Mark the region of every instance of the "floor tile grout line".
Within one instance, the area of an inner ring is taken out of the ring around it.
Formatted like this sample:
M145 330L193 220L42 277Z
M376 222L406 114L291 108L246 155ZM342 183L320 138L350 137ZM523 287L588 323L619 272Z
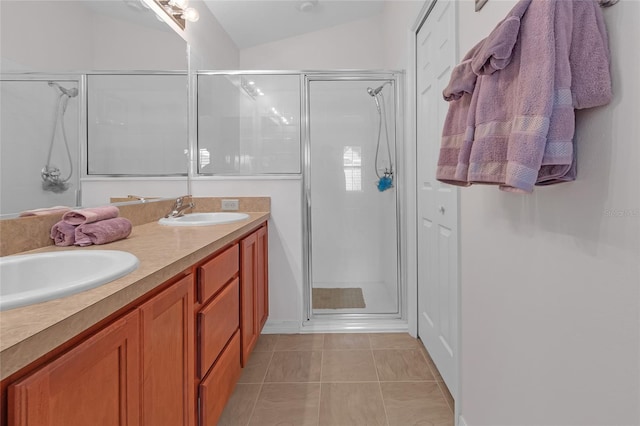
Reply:
M386 405L383 392L378 370L378 366L375 357L372 345L370 335L369 338L369 343L371 348L370 353L373 360L374 368L376 372L377 382L380 395L382 403L383 410L385 417L385 425L389 426L389 417L387 411Z
M250 425L259 399L264 385L264 383L261 383L259 388L258 393L252 406L250 415L247 422L246 426L248 426Z
M246 426L250 425L261 394L264 386L267 374L273 358L274 350L268 352L271 352L271 356L269 357L269 361L265 370L261 383L259 383L260 387L252 408L251 409L251 413L248 422ZM276 335L276 341L274 344L274 349L281 335Z

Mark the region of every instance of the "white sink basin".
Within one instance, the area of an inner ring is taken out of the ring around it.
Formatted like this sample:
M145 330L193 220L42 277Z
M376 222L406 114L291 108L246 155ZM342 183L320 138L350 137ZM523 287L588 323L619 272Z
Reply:
M230 223L244 220L249 218L249 215L244 213L230 212L212 212L208 213L193 213L174 218L163 218L159 220L160 225L175 226L205 226Z
M124 276L137 269L139 262L137 257L128 252L111 250L69 250L65 251L9 256L0 258L0 311L60 298L102 285Z

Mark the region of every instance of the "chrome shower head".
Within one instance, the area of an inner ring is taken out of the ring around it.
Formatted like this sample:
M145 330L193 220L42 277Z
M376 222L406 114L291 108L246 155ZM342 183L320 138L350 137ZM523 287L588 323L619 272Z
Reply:
M378 112L380 112L381 111L379 102L377 96L378 94L381 90L383 86L373 89L370 87L367 88L367 93L374 98Z
M380 93L384 86L384 84L374 89L373 89L370 87L367 88L367 92L370 96L374 97Z
M56 87L63 94L70 98L75 97L78 95L78 89L74 87L69 89L63 87L53 81L48 81L48 85L52 87Z

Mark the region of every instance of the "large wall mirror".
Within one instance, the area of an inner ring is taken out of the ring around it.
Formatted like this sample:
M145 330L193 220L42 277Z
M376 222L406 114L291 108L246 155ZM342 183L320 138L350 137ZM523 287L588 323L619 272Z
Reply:
M0 5L0 69L2 76L0 83L0 214L5 217L27 210L60 205L71 206L105 204L112 197L133 194L170 197L187 192L188 156L187 123L188 87L187 43L140 0L45 0L41 1L1 0Z

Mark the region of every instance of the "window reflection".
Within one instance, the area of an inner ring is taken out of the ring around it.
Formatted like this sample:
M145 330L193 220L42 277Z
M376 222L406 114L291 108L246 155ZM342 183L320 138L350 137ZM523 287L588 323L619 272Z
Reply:
M361 155L361 146L345 146L343 153L343 162L345 178L345 189L347 192L362 191Z

